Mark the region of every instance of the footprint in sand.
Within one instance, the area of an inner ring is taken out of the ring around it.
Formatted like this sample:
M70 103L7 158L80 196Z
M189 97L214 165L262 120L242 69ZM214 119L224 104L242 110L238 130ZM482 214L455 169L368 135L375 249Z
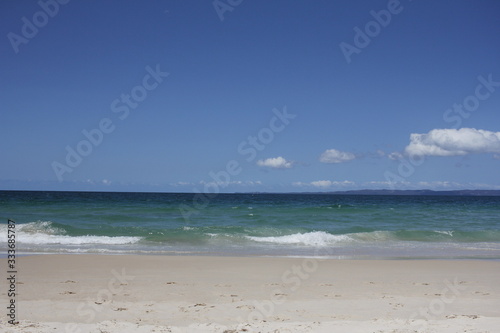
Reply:
M188 308L203 307L207 307L206 303L199 303L189 306L188 307ZM184 307L179 307L179 310L183 312L189 312L189 310ZM205 310L206 308L204 309L195 309L195 312L199 312L201 310ZM208 308L214 308L215 306L211 305L213 306L208 306Z
M472 319L476 319L480 317L477 315L463 315L461 316L467 317Z
M250 310L254 310L255 308L255 306L251 305L242 305L235 307L239 309L245 308Z
M389 303L393 308L395 310L398 308L404 307L404 305L400 303Z
M198 303L194 305L192 306L194 307L203 306L207 306L206 305L205 303Z

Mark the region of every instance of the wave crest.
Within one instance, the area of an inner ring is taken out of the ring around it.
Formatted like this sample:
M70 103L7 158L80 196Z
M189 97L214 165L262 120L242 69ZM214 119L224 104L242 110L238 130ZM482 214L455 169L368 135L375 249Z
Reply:
M51 221L38 221L24 224L17 224L15 229L16 233L16 240L20 243L39 245L57 244L66 245L103 244L116 245L131 244L136 243L141 240L141 237L123 236L115 236L117 237L89 235L79 236L68 236L64 230L55 226ZM0 228L0 240L7 240L7 226L3 224Z
M262 242L280 244L299 244L313 246L322 246L333 245L339 242L352 240L352 238L346 235L333 235L326 232L320 231L313 231L315 232L299 233L289 235L279 236L260 237L250 236L245 237L256 242Z

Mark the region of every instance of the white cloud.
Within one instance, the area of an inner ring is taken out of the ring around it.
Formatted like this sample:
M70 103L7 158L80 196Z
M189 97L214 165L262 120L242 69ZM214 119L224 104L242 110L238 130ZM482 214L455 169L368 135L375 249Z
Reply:
M464 188L464 185L456 182L444 181L434 181L430 182L426 181L421 181L416 184L418 188L422 188L439 189L457 189Z
M475 153L500 153L500 132L493 132L485 130L480 130L472 128L463 128L459 129L433 129L429 133L419 134L414 133L410 135L410 144L405 148L405 152L410 155L447 156L452 156L465 155Z
M239 181L220 182L210 181L208 182L203 180L198 182L198 184L203 186L224 187L232 185L243 186L251 186L262 185L261 181Z
M354 182L345 180L346 181L339 181L323 180L319 180L317 181L313 181L309 183L300 182L296 182L292 183L293 186L306 187L311 187L327 188L334 187L351 186L356 184Z
M175 183L171 183L168 185L175 186L193 186L196 184L189 182L187 182L179 181Z
M365 182L364 185L365 186L372 188L373 187L378 188L382 187L391 186L393 183L389 181L368 181L370 182Z
M273 168L281 169L290 168L292 167L293 163L280 156L280 157L273 158L269 158L264 160L258 160L257 163L258 166Z
M389 159L394 160L398 160L402 158L404 156L401 153L397 152L393 152L388 155L388 157Z
M335 149L329 149L322 153L319 160L324 163L341 163L349 161L354 159L357 157L352 153L339 151Z
M177 187L183 187L187 186L194 187L203 186L222 187L226 187L231 185L236 186L253 186L262 185L262 182L260 180L256 181L236 181L222 182L208 181L202 180L198 182L197 183L180 181L175 183L170 183L169 185Z
M232 181L228 184L234 185L247 186L251 186L262 185L262 182L260 181Z
M311 182L311 186L312 185L316 187L321 187L325 188L330 187L332 186L333 182L329 180L318 180L320 181L315 181Z

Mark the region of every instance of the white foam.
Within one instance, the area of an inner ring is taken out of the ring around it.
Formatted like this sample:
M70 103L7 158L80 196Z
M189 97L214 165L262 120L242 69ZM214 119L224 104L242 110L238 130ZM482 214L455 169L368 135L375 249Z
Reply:
M64 234L64 230L54 227L50 221L39 221L22 224L18 224L15 229L16 241L20 244L46 245L50 244L73 245L96 244L104 244L117 245L137 243L142 237L115 236L117 237L88 235L82 236L69 236ZM0 225L0 244L3 240L7 240L7 225Z
M48 221L39 221L35 222L32 222L24 224L16 224L16 232L30 234L42 233L51 235L60 234L64 234L65 231L52 225L52 222Z
M349 241L353 239L346 235L334 235L321 231L317 231L313 232L303 233L298 233L289 235L281 236L260 237L250 236L245 237L257 242L262 242L280 244L300 244L312 246L323 246L332 245L342 241Z
M351 234L352 238L359 241L378 242L392 240L394 240L394 233L391 231L374 231L370 232L363 232Z
M447 235L453 237L453 232L455 231L444 231L434 230L434 232L441 234Z
M96 244L108 244L112 245L131 244L136 243L142 238L138 237L133 237L119 236L115 237L103 236L77 236L55 235L34 234L34 235L19 234L18 238L18 242L22 243L39 245L50 244L73 245Z

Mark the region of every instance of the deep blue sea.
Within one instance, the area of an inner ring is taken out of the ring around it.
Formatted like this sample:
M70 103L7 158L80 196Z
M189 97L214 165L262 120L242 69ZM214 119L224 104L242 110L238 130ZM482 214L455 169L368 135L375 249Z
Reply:
M500 259L500 197L468 196L415 196L308 194L217 194L204 201L194 194L152 193L42 192L0 191L0 253L3 257L7 251L7 219L16 220L17 254L50 253L84 253L174 255L222 255L320 257L345 259L455 258Z

